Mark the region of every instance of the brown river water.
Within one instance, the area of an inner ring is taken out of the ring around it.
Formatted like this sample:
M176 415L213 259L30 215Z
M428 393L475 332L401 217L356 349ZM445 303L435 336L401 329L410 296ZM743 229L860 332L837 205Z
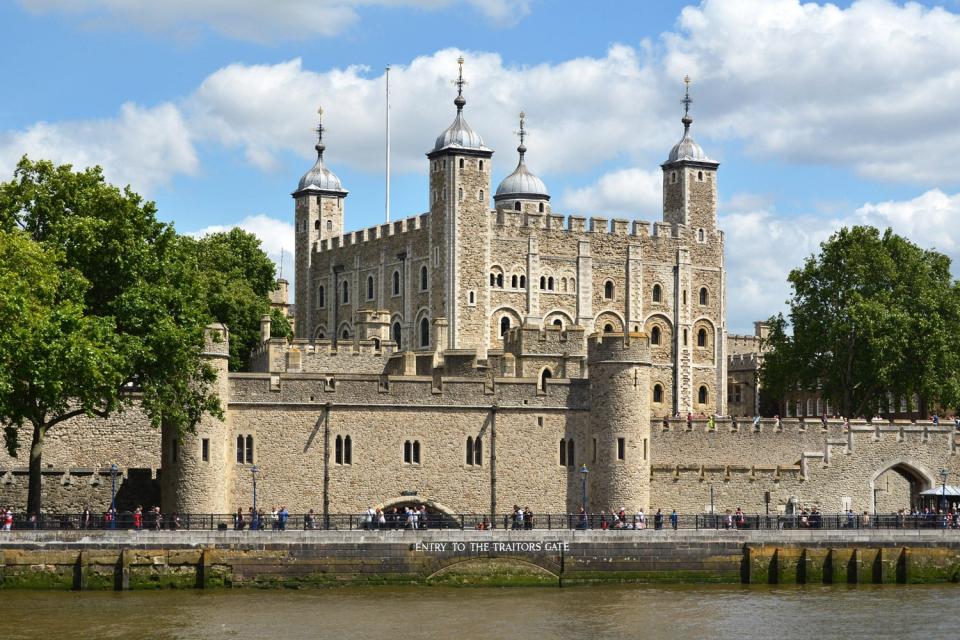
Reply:
M102 593L0 591L0 638L46 638L203 639L252 638L259 639L334 638L341 640L457 638L495 640L515 637L536 640L595 638L768 638L774 640L801 639L960 638L960 586L944 586L772 587L763 586L675 587L617 586L558 588L356 588L350 587L297 591L283 590L181 591Z

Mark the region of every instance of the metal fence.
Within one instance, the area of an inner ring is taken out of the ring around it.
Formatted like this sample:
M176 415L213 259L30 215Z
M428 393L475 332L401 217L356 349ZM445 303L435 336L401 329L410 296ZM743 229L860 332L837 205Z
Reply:
M143 513L138 520L131 512L120 512L114 517L104 514L43 514L39 518L22 514L14 515L13 530L58 530L236 530L259 531L308 530L402 530L406 529L451 530L618 530L673 529L696 530L913 529L958 529L960 517L952 514L908 515L796 514L791 515L729 514L647 514L643 520L634 515L621 520L614 514L536 514L519 518L512 514L455 514L431 513L412 516L403 513L378 515L358 514L291 514L285 518L269 514L251 517L245 513L242 519L233 514L166 514L158 516L152 512Z

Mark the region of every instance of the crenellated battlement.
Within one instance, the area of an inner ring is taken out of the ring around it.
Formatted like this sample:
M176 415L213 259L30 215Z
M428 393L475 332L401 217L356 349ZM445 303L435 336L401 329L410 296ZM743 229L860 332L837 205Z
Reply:
M333 251L342 248L380 240L385 238L398 236L425 230L429 228L429 222L430 212L347 233L343 235L321 240L314 244L314 252L319 253Z
M621 333L607 332L605 333L594 333L587 338L588 364L593 365L608 362L617 362L646 364L650 363L649 337L645 332L627 332Z
M573 356L585 356L584 341L585 330L579 326L572 326L562 327L554 325L541 326L526 324L522 326L510 328L504 338L504 351L513 354L514 356L552 354L565 354Z

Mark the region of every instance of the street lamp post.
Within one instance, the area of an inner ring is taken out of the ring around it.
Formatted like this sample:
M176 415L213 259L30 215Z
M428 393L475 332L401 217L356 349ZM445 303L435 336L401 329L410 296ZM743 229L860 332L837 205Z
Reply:
M257 475L259 468L255 465L251 467L253 498L253 514L251 520L252 528L255 530L259 529L259 518L257 508Z
M111 514L111 529L116 529L116 510L115 506L116 486L116 476L119 469L116 463L111 463L110 467L111 477L111 506L110 510Z
M945 492L946 486L946 482L949 472L946 468L940 468L939 474L942 480L941 510L943 513L944 522L946 517L946 497Z
M580 469L582 488L582 505L584 510L584 514L585 518L589 518L588 514L587 497L587 491L586 484L587 480L588 470L585 464L583 464Z

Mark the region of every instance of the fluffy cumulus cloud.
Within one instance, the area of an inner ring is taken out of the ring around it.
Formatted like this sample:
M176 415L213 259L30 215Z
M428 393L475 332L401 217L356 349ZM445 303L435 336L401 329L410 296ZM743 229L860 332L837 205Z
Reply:
M638 168L631 168L611 172L604 175L594 183L584 187L565 190L559 202L563 207L574 213L585 214L595 213L615 217L637 217L648 220L657 220L662 209L662 176L660 171L648 171Z
M255 235L260 239L263 249L278 267L278 273L282 272L288 280L293 281L294 227L291 223L261 214L246 217L234 225L211 225L189 233L194 236L201 237L214 233L226 232L235 227L240 228Z
M367 6L388 6L433 10L455 4L456 0L168 0L149 2L138 0L20 0L21 5L34 12L54 12L77 16L88 26L119 26L132 25L149 32L170 33L179 38L194 38L206 28L228 38L261 43L271 43L282 39L336 36L361 21L358 9ZM512 26L530 12L530 0L463 0L496 25Z
M801 3L797 0L743 0L736 2L709 0L681 12L676 33L665 34L663 68L671 75L691 74L696 80L696 112L710 133L742 140L753 154L792 161L852 166L865 177L930 185L942 180L958 183L951 162L960 143L960 123L953 106L960 101L960 16L942 8L928 9L916 3L897 4L884 0L860 0L843 9L831 4Z
M129 103L122 106L117 117L100 120L68 121L53 123L39 122L23 130L0 132L0 172L7 176L24 153L35 159L50 159L59 163L70 163L78 167L101 165L109 181L121 185L131 184L138 190L149 192L157 186L166 183L177 174L195 174L200 166L190 129L177 105L166 103L150 109Z
M779 311L786 311L786 301L791 292L786 279L790 270L801 265L805 258L819 251L819 244L842 226L869 225L884 229L888 227L922 247L938 250L952 258L954 275L960 276L960 227L955 223L960 217L960 193L951 195L936 188L909 200L866 203L846 216L832 219L814 215L789 217L777 214L765 198L744 194L731 199L726 205L719 221L725 232L726 260L728 271L728 324L733 332L749 331L753 321L763 319Z

